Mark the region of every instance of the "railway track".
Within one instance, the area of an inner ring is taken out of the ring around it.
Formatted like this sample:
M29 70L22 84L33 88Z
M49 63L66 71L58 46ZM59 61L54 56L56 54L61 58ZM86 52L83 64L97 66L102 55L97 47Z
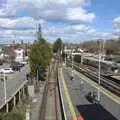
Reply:
M99 84L105 88L119 97L120 97L120 81L111 77L107 76L105 76L101 74L101 77L100 81L101 79L101 84ZM74 63L73 68L74 66L74 69L83 74L95 82L98 83L98 72L94 70L93 71L87 67L88 68L77 65L79 64ZM71 66L71 65L70 61L69 64L67 61L67 65Z
M57 105L57 101L56 96L57 98L56 93L56 83L57 67L57 61L53 61L52 65L50 71L49 69L48 80L47 79L46 83L43 95L42 104L41 106L39 119L42 120L58 120L58 112Z
M112 84L116 84L120 86L120 80L114 78L108 75L105 74L111 74L109 73L105 73L107 72L102 70L101 72L101 76L102 76L107 79L109 80L107 81L115 82ZM87 68L90 72L90 70L96 72L94 73L98 73L98 68L93 67L86 65L85 64L86 70ZM77 63L76 64L77 66Z

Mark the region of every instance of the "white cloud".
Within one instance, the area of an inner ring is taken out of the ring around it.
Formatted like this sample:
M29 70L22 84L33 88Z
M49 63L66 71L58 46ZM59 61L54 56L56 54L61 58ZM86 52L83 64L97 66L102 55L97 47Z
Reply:
M80 31L85 31L89 29L88 26L87 26L83 24L79 25L76 25L70 26L74 29Z
M120 23L120 17L118 17L114 19L113 22L116 23Z
M92 23L92 21L95 17L95 14L91 13L88 13L88 15L84 9L81 8L83 7L78 7L80 8L72 8L68 9L68 15L67 13L68 20L69 20L79 23L80 21L84 23Z
M38 23L41 23L43 29L43 34L51 39L58 37L62 37L59 35L63 35L61 36L66 39L70 37L71 35L75 37L77 33L78 34L83 34L86 30L87 32L88 28L85 24L84 26L83 23L92 23L93 19L95 18L95 14L94 13L90 13L85 10L85 7L90 6L90 2L87 2L90 0L7 0L6 2L2 3L2 6L0 6L0 41L4 39L11 39L9 40L17 39L19 40L24 39L35 39L35 37L36 31L38 27ZM71 24L71 26L61 27L55 27L47 26L47 22L48 24L50 22L56 22Z
M117 28L115 33L110 32L101 32L96 30L88 25L85 24L92 23L94 19L96 16L93 12L88 12L85 8L88 6L90 6L90 2L87 2L90 0L7 0L6 4L4 3L0 9L0 38L1 36L0 41L3 40L24 40L28 41L29 40L33 41L35 39L36 31L38 27L38 23L42 23L42 31L44 36L51 41L53 41L59 37L61 37L66 41L75 41L79 42L79 41L95 39L97 38L106 39L109 37L111 38L117 36L114 34L120 31L119 27L120 23L120 17L117 18L113 20L114 23ZM61 25L62 26L56 25L54 27L54 22L58 23L64 23L65 26ZM49 23L51 22L53 23L47 26L47 23ZM11 16L15 16L13 17L11 19Z
M44 32L45 36L46 34L49 35L47 34L51 35L60 34L61 36L64 35L68 35L68 36L82 32L83 33L88 31L89 27L88 26L83 24L78 24L80 25L72 25L61 27L55 27L53 26L45 29Z
M35 19L39 19L41 18L47 21L58 22L68 22L73 24L86 23L91 23L95 17L95 14L93 13L87 13L87 11L82 7L90 5L88 4L90 3L86 1L88 0L75 0L77 1L71 0L38 0L32 1L34 0L8 0L5 8L0 9L0 15L1 17L10 16L19 15L23 13L25 13L31 16Z
M58 27L53 26L51 27L44 27L44 29L42 31L44 37L48 40L50 41L48 42L55 42L53 41L60 37L61 38L65 41L63 42L74 42L74 43L78 42L78 43L85 40L103 39L115 38L117 36L114 33L110 32L99 32L92 28L83 24L81 25L77 25ZM5 40L5 41L7 40L11 40L11 42L14 40L18 40L18 41L22 40L27 41L34 41L36 36L36 29L32 29L24 30L20 29L22 30L0 30L0 41Z
M14 19L4 18L0 18L0 27L8 29L12 28L10 29L33 29L37 28L39 22L40 23L42 24L40 25L44 25L45 23L45 21L43 20L35 20L31 17L22 17Z
M114 35L119 36L120 36L120 17L118 17L114 19L113 22L115 27L114 34Z
M104 32L96 31L95 29L83 24L81 26L81 24L79 25L70 25L72 26L68 25L70 26L59 27L55 28L57 27L50 27L49 29L45 29L44 31L44 35L48 37L48 36L53 37L55 38L53 39L57 39L57 37L61 37L65 40L64 41L72 42L76 43L74 42L80 42L86 40L90 40L101 39L105 39L116 38L116 35L111 32Z
M18 42L22 40L24 40L26 42L30 41L34 41L35 39L36 34L36 30L0 30L0 42L6 43L7 41L9 43L13 41L14 40Z
M118 29L117 32L120 28L120 17L118 17L113 20L116 30L117 29Z

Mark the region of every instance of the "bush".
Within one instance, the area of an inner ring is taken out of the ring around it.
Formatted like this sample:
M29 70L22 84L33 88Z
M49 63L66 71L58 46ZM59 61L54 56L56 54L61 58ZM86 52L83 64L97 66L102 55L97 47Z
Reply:
M3 120L24 120L24 116L21 115L23 114L15 113L9 113L5 115L4 114Z

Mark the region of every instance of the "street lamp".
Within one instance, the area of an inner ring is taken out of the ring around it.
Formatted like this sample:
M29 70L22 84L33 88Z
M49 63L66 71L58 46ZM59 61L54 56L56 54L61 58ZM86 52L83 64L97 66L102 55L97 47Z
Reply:
M4 95L5 105L7 103L7 99L6 88L6 77L4 72Z
M66 65L66 45L65 47L65 67Z
M106 41L104 39L103 42L103 51L102 49L103 61L105 57L105 45Z
M99 51L99 60L98 73L98 94L97 99L100 103L100 88L101 80L100 82L101 77L100 72L101 74L101 45L99 41L99 48L100 46Z
M39 66L37 69L37 84L39 80Z
M72 51L72 79L73 77L73 62L74 58L73 53L73 48Z

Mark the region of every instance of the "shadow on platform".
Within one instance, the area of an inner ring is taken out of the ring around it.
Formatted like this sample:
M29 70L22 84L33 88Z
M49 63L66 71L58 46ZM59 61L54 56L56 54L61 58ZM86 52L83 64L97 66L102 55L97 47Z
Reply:
M76 106L78 111L83 117L85 120L117 120L113 115L106 110L105 111L104 107L98 104L90 104L86 105L78 105Z

